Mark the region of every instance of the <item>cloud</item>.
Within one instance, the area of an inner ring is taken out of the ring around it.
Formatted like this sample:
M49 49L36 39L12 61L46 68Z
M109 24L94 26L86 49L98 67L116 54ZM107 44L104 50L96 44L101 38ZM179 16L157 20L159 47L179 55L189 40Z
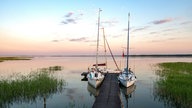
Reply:
M115 36L111 36L114 38L122 37L122 35L113 35Z
M60 42L65 40L60 39L59 41L59 39L55 39L50 42Z
M110 20L108 21L101 21L101 25L103 25L107 24L109 26L113 26L117 23L119 22L114 20Z
M128 28L124 28L126 29L123 29L123 31L128 31ZM130 27L129 30L131 30L135 27Z
M167 29L163 30L163 32L167 32L175 30L173 29Z
M67 38L65 40L66 40L70 41L71 42L96 42L96 40L89 40L88 37L82 37L78 38L69 38L71 39ZM54 39L50 42L55 42L55 43L64 41L64 40L64 39Z
M87 38L86 37L83 37L79 38L69 39L69 41L78 42L82 41L86 41Z
M157 20L150 22L152 23L158 25L156 24L161 24L170 22L174 20L175 19L170 18L166 18L166 19Z
M192 21L186 21L181 23L180 24L180 25L184 25L191 24L192 22Z
M151 32L148 34L157 34L159 32Z
M86 40L83 42L96 42L96 40Z
M166 40L175 40L179 38L177 38L171 37Z
M159 40L155 39L154 39L149 42L155 43L159 42L172 41L180 38L170 37L169 38L161 39L157 39Z
M80 12L79 16L83 16L85 14L81 13Z
M67 24L71 23L76 24L76 19L68 18L70 19L66 19L60 23L64 24Z
M164 35L164 36L169 34L170 33L176 29L172 28L166 28L168 29L164 29L159 31L152 31L148 33L151 35L160 35L158 34L163 35Z
M145 27L136 28L138 29L133 29L132 33L133 32L135 32L144 30L150 27L148 26L143 26Z
M165 41L163 40L151 40L150 42L154 43L159 42Z
M82 38L78 38L68 39L68 41L75 42L96 42L96 40L89 40L88 37L80 37Z
M122 30L124 31L128 31L128 29L126 28L124 29Z
M52 40L52 42L59 42L61 40Z
M66 14L65 17L71 17L73 14L73 12L70 12Z
M80 19L83 15L83 13L78 14L72 13L74 12L70 12L65 15L64 16L64 20L60 22L63 24L71 24L69 23L76 24L78 19L79 21Z
M63 24L67 24L71 23L76 24L76 23L75 19L65 19L67 20L60 22Z

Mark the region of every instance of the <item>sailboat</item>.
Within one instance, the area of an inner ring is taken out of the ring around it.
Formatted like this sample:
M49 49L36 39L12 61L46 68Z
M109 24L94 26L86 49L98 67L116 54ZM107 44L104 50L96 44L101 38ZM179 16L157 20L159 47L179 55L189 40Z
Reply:
M95 88L98 88L101 84L104 78L104 73L103 75L102 69L99 68L99 66L104 66L107 64L103 63L99 64L98 61L98 56L99 42L99 34L100 20L100 14L101 10L99 7L98 20L98 26L97 41L97 45L96 60L96 64L91 65L94 67L90 68L92 69L88 68L88 72L87 76L88 80L88 83Z
M136 77L132 70L129 68L129 25L130 21L129 23L130 17L130 12L128 15L128 26L127 41L127 51L126 62L127 60L126 64L126 68L119 74L118 79L122 85L126 87L130 87L130 86L134 85L135 81L136 83Z

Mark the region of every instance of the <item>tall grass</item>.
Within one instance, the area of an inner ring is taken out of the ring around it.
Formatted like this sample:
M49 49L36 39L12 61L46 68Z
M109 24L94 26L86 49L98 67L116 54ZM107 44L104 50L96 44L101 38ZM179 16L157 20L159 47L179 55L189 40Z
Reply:
M2 62L6 60L31 60L32 57L0 57L0 62Z
M172 106L178 108L192 108L192 63L178 62L174 63L162 63L158 64L159 69L156 72L161 78L157 83L155 90L156 97L160 98L159 99L159 100L164 101L167 106Z
M56 69L60 66L53 66L55 67L44 68L30 74L26 76L16 76L16 79L12 80L5 79L0 81L0 108L4 108L9 107L9 105L13 104L13 102L33 102L37 100L35 99L41 98L39 99L47 98L52 94L57 93L55 92L61 91L66 84L67 83L63 80L59 80L52 76L52 72L56 71L52 69L57 68ZM51 68L52 70L50 71Z

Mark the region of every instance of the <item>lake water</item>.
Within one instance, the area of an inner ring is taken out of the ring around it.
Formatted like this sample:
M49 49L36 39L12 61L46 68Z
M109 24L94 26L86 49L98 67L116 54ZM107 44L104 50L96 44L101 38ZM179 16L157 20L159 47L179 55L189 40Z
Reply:
M99 89L95 89L89 86L87 81L81 81L82 78L81 73L87 71L88 66L96 62L94 57L35 57L31 60L11 61L5 61L0 63L0 79L7 78L11 75L17 73L26 75L30 73L30 72L39 68L45 68L50 66L54 66L58 65L63 67L63 70L54 73L54 76L60 79L64 79L67 83L67 85L63 87L63 90L54 94L50 94L50 95L47 99L39 98L32 102L19 102L15 100L8 106L11 108L69 108L91 108L95 100L95 96L99 94ZM134 87L129 90L121 87L121 97L122 107L137 108L149 108L153 107L158 108L166 108L164 101L160 100L154 92L154 86L158 78L158 77L155 73L155 64L163 62L192 62L192 57L130 57L130 67L135 73L138 79ZM120 57L116 57L117 62L121 68L124 67L125 60ZM112 58L108 57L108 67L115 69L115 66L112 60ZM4 104L1 101L0 104ZM98 60L101 61L103 60Z

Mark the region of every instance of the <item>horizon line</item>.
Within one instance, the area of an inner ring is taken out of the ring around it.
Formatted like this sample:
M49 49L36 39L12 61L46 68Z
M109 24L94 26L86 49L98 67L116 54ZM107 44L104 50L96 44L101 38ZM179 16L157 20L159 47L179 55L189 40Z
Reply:
M37 55L20 54L16 55L0 55L0 57L16 56L20 56L35 57L95 57L96 55L81 54L75 55L64 55L60 54L56 55L57 54L53 55L49 54L51 55L45 55L41 54ZM183 56L188 57L192 57L192 54L130 54L129 57L185 57ZM116 57L122 57L122 55L118 54L113 55ZM99 57L103 57L106 55L99 55ZM112 55L107 55L105 56L109 57ZM125 54L124 56L126 57L127 55Z

